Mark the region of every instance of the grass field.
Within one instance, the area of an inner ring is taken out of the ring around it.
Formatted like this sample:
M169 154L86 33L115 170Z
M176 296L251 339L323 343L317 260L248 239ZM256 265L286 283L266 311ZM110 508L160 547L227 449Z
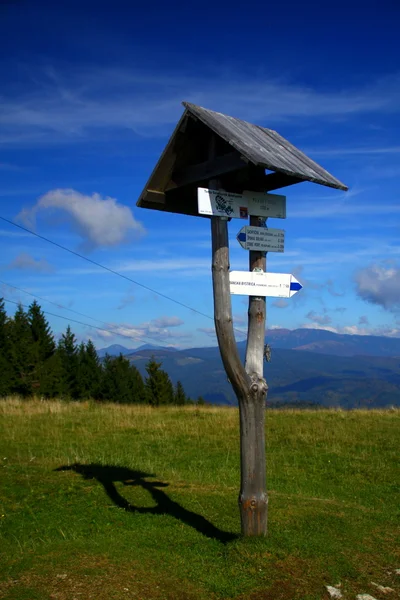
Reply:
M0 402L0 600L206 599L231 598L262 600L329 598L324 586L340 584L344 598L355 598L357 594L368 593L377 598L399 598L400 584L400 558L395 548L398 538L399 478L398 460L400 411L266 411L269 506L269 536L262 539L241 539L237 499L239 487L239 438L238 415L236 409L208 408L159 409L105 405L9 401ZM386 596L371 581L394 589Z

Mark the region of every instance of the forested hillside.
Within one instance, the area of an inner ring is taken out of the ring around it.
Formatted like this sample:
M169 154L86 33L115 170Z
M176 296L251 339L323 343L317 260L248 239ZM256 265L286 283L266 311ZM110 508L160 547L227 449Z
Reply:
M69 325L56 344L51 329L39 304L35 300L26 312L20 304L12 319L7 316L3 302L0 298L0 397L16 395L26 398L33 396L76 400L91 399L124 403L138 403L154 405L185 404L188 400L180 380L174 387L167 373L161 369L161 363L156 361L150 355L145 366L146 375L144 379L134 364L121 355L113 357L106 355L103 361L99 359L95 346L91 340L79 344Z

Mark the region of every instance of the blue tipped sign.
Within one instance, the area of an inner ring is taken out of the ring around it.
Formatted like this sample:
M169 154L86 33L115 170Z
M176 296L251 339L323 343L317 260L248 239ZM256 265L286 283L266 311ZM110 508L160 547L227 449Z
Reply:
M271 252L284 252L285 231L281 229L269 228L265 227L245 226L239 232L237 236L237 240L244 249L252 251Z
M231 294L266 297L266 296L287 298L291 297L303 287L299 281L291 274L274 273L258 271L247 272L245 271L230 271L230 290Z
M296 292L302 289L303 286L297 281L291 281L290 286L290 291Z

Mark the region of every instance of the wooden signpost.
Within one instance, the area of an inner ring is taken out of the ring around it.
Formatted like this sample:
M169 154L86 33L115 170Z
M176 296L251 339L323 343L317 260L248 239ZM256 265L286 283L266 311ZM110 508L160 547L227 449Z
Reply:
M237 240L242 247L247 250L255 250L267 252L284 252L284 241L285 235L284 230L264 227L249 227L245 226L240 230L237 236Z
M252 296L289 298L302 289L300 282L292 274L268 273L261 271L246 272L238 271L230 271L230 290L231 294L235 294Z
M240 419L241 482L239 496L242 535L248 536L266 535L268 501L266 483L265 437L265 404L268 387L263 374L263 363L265 340L266 296L290 297L301 289L301 285L292 275L266 273L266 251L283 251L282 230L260 230L260 217L286 218L286 197L268 192L305 181L309 181L337 189L347 190L347 187L273 130L267 129L184 102L185 111L149 179L137 203L139 207L206 218L211 220L212 246L212 272L215 327L223 365L238 400ZM246 236L238 240L241 245L249 250L249 272L230 272L228 233L228 222L231 218L250 219L249 227L238 233ZM230 293L244 293L249 296L247 346L244 366L240 358L234 334ZM266 175L265 169L274 172Z
M250 216L286 218L286 196L271 194L263 194L248 191L241 194L227 192L216 187L215 189L202 188L198 188L198 211L200 215L215 216L246 219Z

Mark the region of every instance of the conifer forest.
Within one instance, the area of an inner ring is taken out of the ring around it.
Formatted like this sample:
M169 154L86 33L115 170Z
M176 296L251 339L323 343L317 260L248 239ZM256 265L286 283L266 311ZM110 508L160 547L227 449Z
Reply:
M4 301L0 298L0 398L17 395L24 398L37 397L45 399L55 398L78 401L91 399L99 401L129 404L170 405L184 405L189 401L180 381L174 386L161 364L152 357L146 365L147 376L144 380L137 368L126 358L121 355L116 357L106 356L103 360L99 359L95 346L91 340L79 343L69 325L57 342L40 306L36 301L32 302L26 311L20 304L13 317L7 316L4 305Z

